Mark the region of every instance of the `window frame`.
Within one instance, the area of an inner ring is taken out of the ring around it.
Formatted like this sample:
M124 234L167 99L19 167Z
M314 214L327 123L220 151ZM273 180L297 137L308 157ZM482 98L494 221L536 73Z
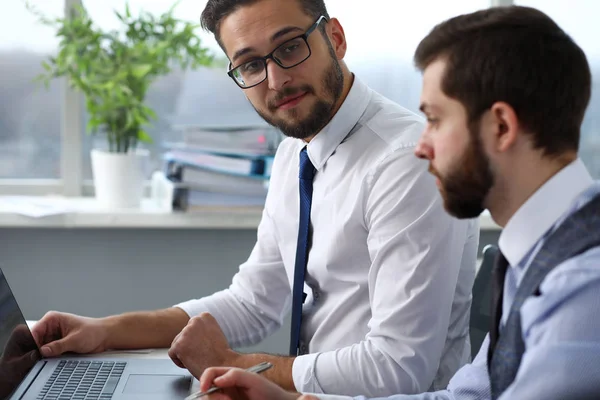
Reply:
M71 89L65 79L62 93L61 140L60 179L0 179L0 195L12 195L41 196L53 194L71 197L92 196L94 192L92 181L83 179L83 149L83 138L86 133L82 120L84 99L82 94ZM72 10L83 6L82 0L64 0L65 15L68 16ZM514 0L490 0L490 7L512 5Z

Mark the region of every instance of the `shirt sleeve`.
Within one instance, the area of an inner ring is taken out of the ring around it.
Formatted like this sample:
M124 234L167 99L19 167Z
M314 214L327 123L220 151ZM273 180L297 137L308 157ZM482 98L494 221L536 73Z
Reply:
M291 307L291 289L278 244L278 236L276 226L268 210L273 201L277 202L276 193L281 177L274 173L271 179L271 188L267 196L266 203L257 231L257 241L247 261L241 265L229 288L204 298L192 300L175 305L183 310L191 317L195 316L203 312L209 312L216 318L231 347L241 347L250 346L258 343L281 327L285 316ZM275 157L273 171L279 170L278 163L286 158L280 156L280 151L286 147L282 144Z
M412 394L429 390L439 366L449 329L450 315L468 232L469 221L460 221L449 216L445 211L433 179L427 171L427 164L413 156L411 147L392 152L367 178L364 184L364 210L371 264L368 277L371 317L368 325L369 331L364 340L351 346L328 352L298 357L294 364L293 373L296 389L301 392L330 393L353 395L359 393L373 397L397 393ZM470 279L474 278L477 240L472 249L473 268ZM465 320L462 334L464 339L469 329ZM459 354L456 359L465 359Z
M467 364L456 373L449 384L447 390L411 395L398 395L382 398L374 398L368 399L364 396L354 397L316 394L315 396L321 400L487 400L491 398L490 392L489 377L487 369L487 353L489 345L489 335L484 341L479 352L471 364Z
M558 266L548 275L540 287L541 296L528 298L521 308L522 327L526 350L514 382L501 396L501 400L525 398L554 399L598 399L600 391L600 295L600 248L595 248Z
M501 395L500 400L519 399L581 399L588 400L597 399L600 392L600 379L598 373L600 362L600 298L600 269L600 248L595 248L582 255L572 259L555 268L546 278L540 287L541 295L527 299L521 310L521 318L526 350L514 383ZM465 366L450 381L448 390L411 396L391 396L386 400L486 400L491 398L487 370L488 335L484 341L478 354L473 363ZM322 400L350 400L352 397L317 395ZM366 397L357 397L353 400L366 400Z

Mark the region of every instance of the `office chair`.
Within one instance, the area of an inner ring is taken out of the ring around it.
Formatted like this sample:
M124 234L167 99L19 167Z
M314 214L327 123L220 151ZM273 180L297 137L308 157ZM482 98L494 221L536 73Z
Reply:
M498 247L493 245L486 245L482 251L483 259L474 281L472 292L472 301L470 319L470 329L471 351L472 359L476 356L486 335L489 331L491 320L490 307L491 297L491 277L495 259L498 253Z

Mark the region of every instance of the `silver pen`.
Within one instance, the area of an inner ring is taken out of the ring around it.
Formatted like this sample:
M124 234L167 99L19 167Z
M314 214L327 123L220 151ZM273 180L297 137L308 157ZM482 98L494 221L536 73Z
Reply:
M247 369L246 370L247 372L256 373L260 373L265 371L273 367L272 363L266 362L261 363ZM214 386L205 392L197 392L185 398L185 400L193 400L213 393L217 391L223 389L218 387Z

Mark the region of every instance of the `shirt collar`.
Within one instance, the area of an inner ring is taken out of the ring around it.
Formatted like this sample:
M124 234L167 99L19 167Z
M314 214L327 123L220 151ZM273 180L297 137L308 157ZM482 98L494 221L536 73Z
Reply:
M499 240L499 247L511 266L517 266L527 254L542 237L560 218L580 194L593 184L593 179L580 159L577 159L557 173L532 195L517 211L510 219L501 233Z
M371 99L371 93L369 88L355 76L352 86L346 98L338 111L330 121L310 142L307 147L309 158L317 171L321 169L328 159L336 149L344 140L358 122L365 111ZM307 144L303 141L299 141L299 150Z

